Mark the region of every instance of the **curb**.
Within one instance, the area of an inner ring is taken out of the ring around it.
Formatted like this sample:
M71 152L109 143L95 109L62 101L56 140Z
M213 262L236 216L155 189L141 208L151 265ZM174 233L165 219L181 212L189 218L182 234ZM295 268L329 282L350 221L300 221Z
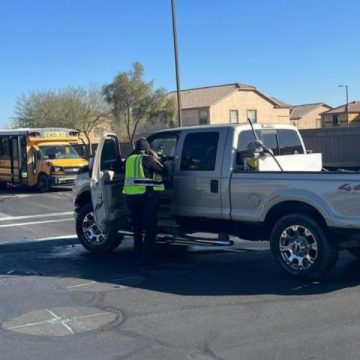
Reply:
M0 254L18 252L22 252L46 249L50 247L62 246L66 246L79 244L79 239L75 236L71 238L60 238L39 240L19 241L8 243L0 244Z

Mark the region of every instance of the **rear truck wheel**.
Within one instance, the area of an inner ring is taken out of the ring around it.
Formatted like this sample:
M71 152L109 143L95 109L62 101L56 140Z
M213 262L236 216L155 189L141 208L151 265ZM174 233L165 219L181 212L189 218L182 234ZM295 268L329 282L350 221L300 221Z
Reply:
M360 247L355 247L353 248L349 248L347 249L349 253L351 253L354 257L359 258L360 258Z
M82 206L76 218L76 232L81 244L90 252L99 253L111 252L117 248L123 240L123 236L114 231L105 234L100 231L96 224L92 205L91 203L87 203Z
M38 178L37 187L39 191L43 193L51 190L51 185L49 177L45 174L40 174Z
M313 281L321 278L327 274L336 264L338 253L337 247L327 238L325 229L319 222L310 218L309 216L301 214L290 214L281 218L275 225L271 234L271 250L277 262L284 271L294 277Z

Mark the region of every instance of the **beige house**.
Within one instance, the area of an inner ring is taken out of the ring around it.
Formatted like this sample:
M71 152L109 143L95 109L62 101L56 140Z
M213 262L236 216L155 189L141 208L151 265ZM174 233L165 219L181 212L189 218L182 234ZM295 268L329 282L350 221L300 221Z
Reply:
M321 113L332 109L332 107L324 103L315 103L311 104L296 105L291 107L290 120L291 124L295 126L299 129L304 129L321 128L322 126L321 117Z
M346 127L349 125L351 127L356 127L360 126L360 101L354 101L348 104L348 110L349 124L348 124L346 104L330 110L326 111L321 114L322 124L323 127Z
M290 109L289 105L265 94L252 86L237 83L190 89L181 91L182 113L182 122L183 126L187 126L205 124L245 123L249 117L253 122L266 123L273 123L290 124ZM176 92L172 92L169 96L176 96Z

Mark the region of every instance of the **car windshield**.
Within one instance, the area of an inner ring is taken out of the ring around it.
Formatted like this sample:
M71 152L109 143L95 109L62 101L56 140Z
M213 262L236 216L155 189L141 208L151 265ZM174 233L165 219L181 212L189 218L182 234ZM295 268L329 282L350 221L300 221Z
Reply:
M38 147L40 148L41 159L45 160L54 159L69 159L80 158L80 157L76 150L70 145L53 145L49 146L42 146Z

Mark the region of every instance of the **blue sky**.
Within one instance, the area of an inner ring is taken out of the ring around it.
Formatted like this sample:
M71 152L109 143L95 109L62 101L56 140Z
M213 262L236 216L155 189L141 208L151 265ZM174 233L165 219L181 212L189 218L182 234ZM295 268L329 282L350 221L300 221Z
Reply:
M360 57L359 34L360 0L177 0L177 16L180 63L181 88L189 88L235 82L247 83L255 86L266 93L290 104L299 104L323 101L333 106L345 103L345 91L337 84L349 84L349 100L360 100ZM170 0L0 0L0 127L10 123L17 97L29 92L73 86L85 86L110 83L118 71L128 71L135 60L144 64L146 80L155 80L155 86L172 90L176 88L174 68Z

